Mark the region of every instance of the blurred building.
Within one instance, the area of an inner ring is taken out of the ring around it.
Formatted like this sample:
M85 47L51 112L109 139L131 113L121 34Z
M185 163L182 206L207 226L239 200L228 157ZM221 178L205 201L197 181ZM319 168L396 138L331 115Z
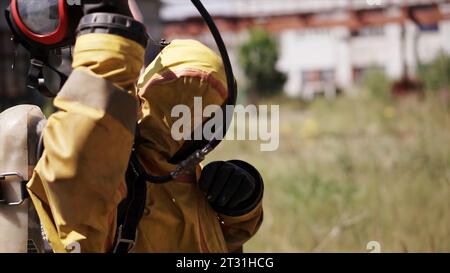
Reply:
M213 15L228 44L235 66L238 63L236 57L238 45L245 41L249 29L253 27L262 27L273 33L279 42L280 52L279 69L289 74L285 89L288 95L310 98L319 91L329 96L334 96L338 89L347 90L360 80L365 71L371 67L380 67L391 79L399 79L407 75L414 78L419 64L426 64L435 58L441 50L450 55L450 1L446 0L260 0L232 0L224 1L209 0L203 1ZM194 9L184 1L166 0L161 13L165 22L164 35L169 38L180 37L192 37L202 40L210 45L214 45L206 28Z
M148 47L146 51L146 65L150 62L159 51L160 47L159 43L162 36L162 23L159 14L161 6L160 0L134 0L137 5L141 18L137 18L145 24L147 29L150 39ZM130 6L133 8L133 5Z

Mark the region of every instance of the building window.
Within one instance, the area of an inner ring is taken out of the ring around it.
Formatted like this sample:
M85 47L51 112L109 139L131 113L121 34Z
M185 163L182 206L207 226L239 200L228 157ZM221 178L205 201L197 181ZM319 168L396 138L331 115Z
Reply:
M363 85L364 83L365 78L372 73L377 72L385 73L385 68L382 66L373 65L369 67L353 67L353 79L355 84L358 85Z
M381 36L385 35L384 27L380 26L376 26L378 27L363 27L352 31L352 36L355 37L364 37L377 36Z
M412 21L417 24L420 30L424 32L434 32L439 31L439 22L441 15L438 6L434 4L429 4L427 5L422 5L411 7L409 11L409 15Z
M438 32L439 30L439 25L436 23L432 24L418 24L418 26L420 30L420 31L425 32Z
M335 79L334 70L311 70L309 71L303 71L302 74L303 82L304 84L319 83L328 83L326 84L334 83Z
M335 78L335 70L309 70L307 71L303 71L302 74L303 83L302 86L302 95L304 99L310 100L314 98L318 95L323 95L330 98L335 97L337 93L337 90Z

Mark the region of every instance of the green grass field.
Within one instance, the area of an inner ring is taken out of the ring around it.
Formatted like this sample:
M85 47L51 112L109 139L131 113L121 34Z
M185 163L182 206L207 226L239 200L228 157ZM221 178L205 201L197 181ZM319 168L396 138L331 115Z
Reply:
M259 142L226 141L209 157L208 161L238 158L251 162L261 171L266 183L266 189L264 201L265 217L264 223L258 234L246 245L246 252L368 252L366 246L369 241L379 241L382 252L450 252L450 107L439 99L433 97L422 100L410 98L395 101L360 95L355 97L340 97L333 101L320 99L309 105L281 99L273 102L281 105L280 122L280 148L275 152L259 152Z

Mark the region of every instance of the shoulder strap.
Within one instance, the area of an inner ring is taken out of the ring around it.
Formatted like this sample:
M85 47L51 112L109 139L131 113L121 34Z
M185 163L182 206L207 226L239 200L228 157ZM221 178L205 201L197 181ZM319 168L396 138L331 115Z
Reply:
M113 253L128 253L135 245L138 233L137 229L145 208L147 188L147 174L139 162L135 152L133 149L126 174L126 181L128 192L127 197L120 203L118 208L117 229Z

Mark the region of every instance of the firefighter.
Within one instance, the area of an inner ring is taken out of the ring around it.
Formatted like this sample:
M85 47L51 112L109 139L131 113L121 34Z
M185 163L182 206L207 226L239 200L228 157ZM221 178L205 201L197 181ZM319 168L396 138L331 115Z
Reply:
M198 148L198 142L172 139L170 132L175 119L171 117L171 109L176 105L183 104L191 108L195 97L202 97L204 105L223 105L229 97L223 63L215 53L197 41L177 39L165 47L140 77L146 43L145 28L132 18L127 1L97 1L98 3L84 6L73 52L72 72L53 102L59 111L50 116L43 132L43 151L27 185L27 190L41 222L46 238L54 252L70 252L75 245L82 252L113 252L119 242L127 244L127 251L136 252L237 252L256 233L262 222L262 210L263 182L257 170L249 164L238 160L213 162L202 168L198 165L194 173L177 176L166 184L148 183L145 203L135 239L123 241L117 221L118 208L129 192L125 176L129 164L131 151L135 151L139 163L147 173L166 177L179 163ZM45 18L29 18L37 14L32 12L38 5L32 1L13 1L18 4L28 5L21 17L12 15L10 20L21 20L21 26L34 21L33 27L37 27L36 22ZM51 12L59 11L58 16L50 16L60 20L72 16L65 9L48 6ZM66 1L54 1L53 5L66 5ZM41 26L50 26L59 24L44 22ZM48 37L47 42L58 38ZM34 39L29 36L22 41Z

